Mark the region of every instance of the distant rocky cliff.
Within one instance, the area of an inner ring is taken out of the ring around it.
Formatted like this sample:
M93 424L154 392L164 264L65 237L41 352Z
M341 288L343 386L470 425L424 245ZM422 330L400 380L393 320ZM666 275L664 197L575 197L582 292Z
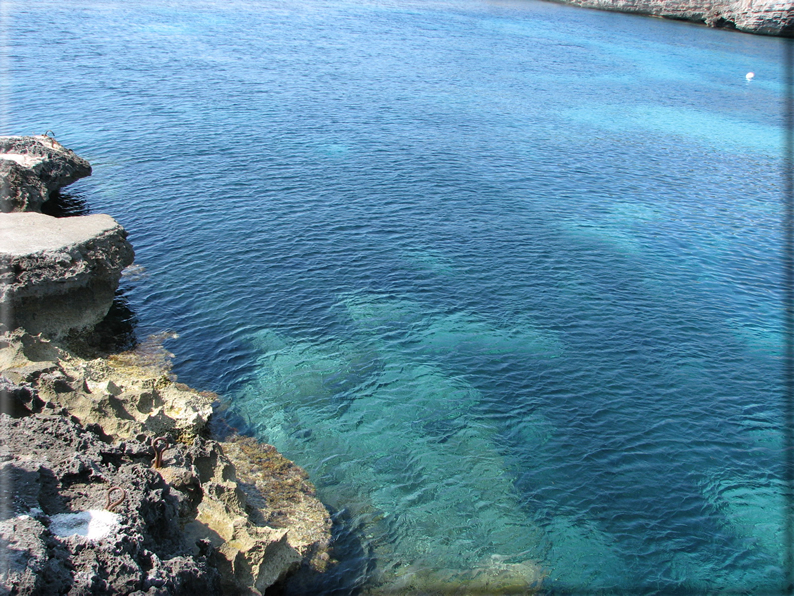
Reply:
M556 0L563 3L589 8L612 11L624 12L704 23L712 27L736 29L745 32L779 36L794 37L794 3L790 0Z

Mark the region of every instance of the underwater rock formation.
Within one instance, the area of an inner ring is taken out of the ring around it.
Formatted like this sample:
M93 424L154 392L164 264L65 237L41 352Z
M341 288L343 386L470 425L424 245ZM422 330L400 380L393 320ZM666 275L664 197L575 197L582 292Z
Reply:
M48 200L53 193L81 178L91 175L92 169L88 161L78 156L49 135L0 137L0 212L16 212L29 211L40 212L42 204Z
M564 3L594 9L640 14L703 23L712 27L736 29L743 32L790 37L794 36L794 3L789 0L556 0Z
M110 308L123 268L133 263L134 251L126 238L128 233L109 215L91 215L80 217L56 218L36 213L0 213L0 323L10 329L21 327L32 333L42 333L51 338L60 337L72 331L90 328L102 320Z

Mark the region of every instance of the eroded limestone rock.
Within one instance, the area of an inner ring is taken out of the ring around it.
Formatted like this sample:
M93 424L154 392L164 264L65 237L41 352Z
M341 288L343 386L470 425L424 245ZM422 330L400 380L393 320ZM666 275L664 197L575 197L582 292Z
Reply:
M317 498L315 488L310 482L305 471L283 456L271 445L263 444L250 437L233 436L222 443L225 455L234 464L237 476L248 501L255 509L254 517L258 522L276 528L289 529L288 542L299 554L303 565L313 572L324 572L329 563L328 550L331 525L327 510Z
M211 564L220 572L220 592L227 594L258 594L293 572L317 573L324 570L329 560L330 518L303 471L272 448L250 438L234 437L221 443L205 437L215 395L194 391L172 380L168 366L168 355L159 341L141 343L140 350L103 359L83 359L44 338L18 331L0 336L0 404L14 403L12 415L27 420L47 414L54 419L71 419L70 425L80 425L105 441L97 449L92 443L64 446L63 461L71 460L80 474L107 460L151 463L154 457L153 438L164 437L168 447L163 453L163 466L152 472L162 481L160 494L169 496L167 534L181 537L182 556L196 558L212 551ZM42 500L18 483L13 496L33 508ZM34 463L32 488L42 480ZM39 586L38 572L30 571L31 585ZM21 425L9 431L19 436ZM128 560L130 578L136 573ZM81 510L91 509L86 499ZM39 532L33 525L24 532Z
M0 338L0 379L17 393L28 392L30 397L22 395L14 402L32 402L31 411L41 411L34 403L47 403L67 410L83 424L98 424L105 434L119 440L132 438L142 434L157 436L168 434L188 442L203 432L212 414L213 394L195 391L170 379L166 368L138 366L134 363L134 353L114 357L85 360L74 355L43 338L18 331Z
M127 232L110 216L98 214L80 217L56 218L36 213L0 213L0 324L9 329L21 327L34 334L42 333L51 338L61 337L70 332L90 328L102 320L110 308L123 269L134 261L134 252L126 238Z
M40 212L42 204L47 201L54 192L78 179L91 175L92 170L90 164L50 136L38 135L36 136L20 136L0 137L0 212L18 212L29 211Z
M282 579L289 573L299 572L310 575L325 571L329 563L331 523L327 510L316 498L314 489L303 470L285 458L272 446L262 444L251 438L235 436L201 452L198 445L192 446L193 457L201 471L202 482L212 496L201 503L195 523L188 529L193 536L210 540L224 560L222 577L235 577L239 588L252 584L260 591Z

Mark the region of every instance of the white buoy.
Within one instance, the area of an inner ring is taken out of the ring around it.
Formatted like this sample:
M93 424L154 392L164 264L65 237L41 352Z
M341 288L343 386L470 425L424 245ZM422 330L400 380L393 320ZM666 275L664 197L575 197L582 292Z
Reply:
M746 79L749 81L753 79L755 75L754 74L753 72L748 72L746 75Z

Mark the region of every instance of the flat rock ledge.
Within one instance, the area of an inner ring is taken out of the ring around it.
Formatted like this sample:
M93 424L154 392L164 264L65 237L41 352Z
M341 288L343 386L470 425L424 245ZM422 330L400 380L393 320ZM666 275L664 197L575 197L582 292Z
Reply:
M104 318L111 306L122 270L133 262L134 254L132 247L126 239L127 233L111 216L98 214L79 217L58 218L36 213L0 213L0 331L3 326L8 330L21 327L34 334L42 333L51 338L57 338L73 332L91 328Z
M88 161L78 156L71 150L66 148L52 137L44 135L34 136L12 136L0 137L0 212L20 212L29 211L40 212L42 204L61 188L70 184L81 178L91 175L92 169Z
M85 361L47 339L18 330L0 336L0 486L0 504L0 544L8 555L0 559L0 594L208 594L262 594L269 587L299 573L307 582L330 564L331 519L304 472L270 446L245 437L233 436L221 442L208 438L207 424L217 396L195 391L171 380L163 351L146 344L142 351ZM113 512L108 505L122 494L113 486L125 490L124 499ZM154 468L155 447L162 448L162 467Z
M703 23L711 27L735 29L744 32L777 36L794 37L794 3L790 0L555 0L564 3L588 8L653 16Z

